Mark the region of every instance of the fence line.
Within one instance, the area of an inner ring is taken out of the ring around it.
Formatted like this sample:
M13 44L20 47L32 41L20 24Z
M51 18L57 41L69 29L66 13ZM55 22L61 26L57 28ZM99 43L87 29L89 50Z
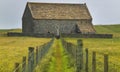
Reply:
M99 70L102 72L114 72L112 71L110 71L110 67L109 56L108 54L98 53L94 51L93 50L92 54L89 54L89 52L88 48L85 49L85 53L83 50L83 44L82 40L77 40L77 45L71 44L73 43L68 42L63 39L62 38L62 42L63 46L67 52L71 55L76 62L75 61L76 68L76 72L83 72L81 71L85 70L85 72L99 72L97 71L98 69L97 64L99 64L101 65L102 63L101 62L99 63L97 62L100 60L97 60L97 55L101 55L99 56L103 58L102 62L104 63L103 64L102 67L104 68ZM22 64L16 63L15 62L15 67L14 72L32 72L36 66L38 64L48 51L50 47L53 42L53 38L50 42L45 44L41 46L37 46L36 49L36 53L34 53L34 49L33 47L29 47L28 61L28 65L26 62L26 58L24 55ZM119 71L115 69L114 71L117 72L119 72ZM91 63L91 66L89 66L89 63ZM91 58L89 57L90 55L91 57ZM117 65L119 64L114 64ZM84 55L86 56L83 56ZM86 60L83 60L84 59ZM84 61L86 62L83 62Z
M107 54L97 52L93 51L92 54L89 54L89 52L88 48L86 48L84 53L83 52L83 47L82 40L77 40L77 45L75 45L66 41L63 39L62 38L62 43L67 52L76 60L76 72L81 72L81 70L85 70L85 72L91 72L92 71L93 72L99 72L97 71L98 69L97 68L98 64L102 65L101 66L103 67L99 70L102 72L112 72L116 71L114 72L119 72L120 70L118 70L114 68L114 71L111 71L113 69L110 69L110 63L112 62L109 62L109 55ZM98 61L97 58L98 56L96 55L101 55L99 56L103 58L102 61L99 62L101 63L98 63L99 59ZM119 67L118 64L116 64L112 63L112 65L118 66L116 67L120 68L120 64ZM83 55L84 54L86 55L84 56L85 58L83 58ZM86 59L84 61L86 62L83 62L83 59L84 59ZM89 63L91 63L91 66L89 66ZM90 60L89 57L89 56L91 56ZM92 70L90 71L88 70Z
M29 47L28 50L29 50L28 55L28 63L26 63L27 61L26 56L24 56L21 64L19 63L15 63L15 67L13 71L14 72L33 72L34 69L39 63L49 50L49 49L51 46L54 40L53 38L51 41L41 46L37 46L36 48L32 47ZM36 51L36 53L33 52ZM35 51L35 49L36 49L36 50Z
M97 72L97 68L96 70L97 66L97 62L95 61L97 61L96 56L97 58L97 55L95 51L93 51L92 54L92 72ZM103 63L104 70L101 71L103 72L109 72L108 69L109 69L109 65L108 60L109 62L108 54L103 54L105 55L101 55L105 58L103 59L104 65ZM86 52L85 50L86 56L86 62L85 67L88 67L88 61L89 55L89 51L86 47ZM85 72L88 72L88 68L85 68Z
M63 38L62 40L62 44L63 46L70 55L74 58L76 58L76 48L77 46L69 42L66 42Z
M63 38L62 41L63 46L69 54L73 57L76 62L76 72L81 72L82 69L83 71L83 44L82 40L77 40L77 45L75 45L69 42L66 42Z

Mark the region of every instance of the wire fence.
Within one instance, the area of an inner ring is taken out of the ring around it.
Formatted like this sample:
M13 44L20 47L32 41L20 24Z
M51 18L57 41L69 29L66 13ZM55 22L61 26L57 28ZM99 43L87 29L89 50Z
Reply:
M53 43L54 39L55 38L51 39L51 41L41 46L37 46L36 48L32 47L29 47L28 50L29 51L28 54L28 61L25 55L23 58L22 63L15 63L15 67L13 71L14 72L33 72L35 68L46 54L49 50L49 49ZM36 54L35 52L36 49Z
M88 52L90 51L86 48L85 52L86 56L85 61L85 72L120 72L120 66L119 59L112 58L114 57L109 55L111 54L106 54L100 53L93 51L92 50L92 54Z
M75 61L76 69L75 67L76 71L77 72L81 72L79 71L83 70L83 46L82 48L83 44L82 40L77 40L77 45L71 44L73 43L68 42L63 39L62 38L62 42L63 46L66 50L71 56Z
M120 65L119 61L120 61L119 59L113 58L112 57L110 54L105 54L101 52L99 52L88 50L88 49L87 47L84 51L83 49L83 45L82 40L77 40L77 45L71 44L73 43L68 42L63 39L62 38L62 42L63 46L66 50L76 62L75 64L76 66L76 72L83 72L81 71L88 72L120 72ZM110 61L113 60L115 61Z

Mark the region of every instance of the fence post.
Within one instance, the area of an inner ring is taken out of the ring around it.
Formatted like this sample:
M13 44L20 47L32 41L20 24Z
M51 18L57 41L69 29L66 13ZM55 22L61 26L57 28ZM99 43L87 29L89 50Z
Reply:
M41 46L39 46L38 50L39 50L38 54L40 55L38 56L40 61L41 57Z
M88 49L86 48L85 52L86 50L86 60L85 71L88 72Z
M40 54L41 52L41 60L43 56L43 46L42 46L41 50Z
M15 63L15 70L14 68L15 71L13 72L19 72L19 66L20 64L19 63Z
M26 72L26 56L23 57L22 66L22 72Z
M71 53L74 58L74 47L75 49L74 45L70 46L72 47L72 51L71 52L73 53Z
M29 47L28 60L28 72L32 72L32 71L34 67L33 64L34 66L34 48L33 47Z
M76 62L77 68L77 72L80 72L83 68L83 45L82 40L77 40L78 46L76 49Z
M70 54L70 43L67 43L67 50Z
M92 57L92 72L96 72L96 52L93 52Z
M108 72L108 54L104 54L104 72Z
M38 55L39 57L38 52L38 47L36 47L36 66L38 63Z

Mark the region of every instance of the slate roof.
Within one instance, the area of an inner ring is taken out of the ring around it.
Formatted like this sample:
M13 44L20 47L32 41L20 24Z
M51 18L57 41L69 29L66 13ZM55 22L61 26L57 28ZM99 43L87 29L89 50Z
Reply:
M92 19L92 18L90 14L86 5L87 4L66 4L52 3L40 3L28 2L27 4L30 9L32 16L34 19Z

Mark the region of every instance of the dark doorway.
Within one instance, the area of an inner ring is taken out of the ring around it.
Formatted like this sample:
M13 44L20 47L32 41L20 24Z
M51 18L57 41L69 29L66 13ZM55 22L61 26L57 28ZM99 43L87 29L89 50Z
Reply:
M77 33L81 33L80 28L79 30L78 25L75 25L75 32Z
M49 30L48 33L49 34L50 34Z

